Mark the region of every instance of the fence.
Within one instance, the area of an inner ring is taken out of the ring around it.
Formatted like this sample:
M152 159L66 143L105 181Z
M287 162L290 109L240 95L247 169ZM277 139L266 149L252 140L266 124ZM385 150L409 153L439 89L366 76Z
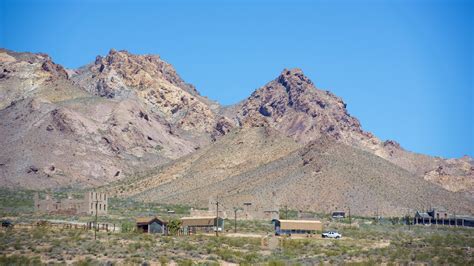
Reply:
M115 232L119 232L119 227L115 223L109 224L111 223L98 223L96 227L94 222L80 223L59 222L41 221L25 223L20 223L14 224L14 228L28 228L43 227L58 228L67 229L88 230L92 230L97 228L97 231Z

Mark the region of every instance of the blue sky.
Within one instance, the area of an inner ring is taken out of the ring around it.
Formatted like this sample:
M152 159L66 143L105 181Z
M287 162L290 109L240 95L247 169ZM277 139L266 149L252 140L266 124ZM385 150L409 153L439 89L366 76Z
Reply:
M350 113L361 121L363 128L383 139L394 139L408 150L444 157L474 156L474 98L473 94L474 60L473 29L474 5L472 1L215 1L80 1L18 1L0 0L0 46L17 51L46 52L58 63L70 68L75 68L93 61L96 55L105 55L110 48L129 50L129 52L158 54L173 65L185 80L195 85L202 94L223 104L231 104L245 99L252 91L273 79L285 68L299 67L311 78L318 88L330 90L345 100Z

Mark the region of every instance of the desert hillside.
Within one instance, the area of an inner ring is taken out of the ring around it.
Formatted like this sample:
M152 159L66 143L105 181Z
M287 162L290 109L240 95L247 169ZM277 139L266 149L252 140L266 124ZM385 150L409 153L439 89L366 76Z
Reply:
M0 50L0 65L3 72L0 78L0 144L3 148L0 152L0 182L1 186L30 188L91 187L102 185L181 157L210 142L212 137L220 134L218 130L213 131L208 124L218 125L218 120L214 121L214 104L200 96L179 78L172 68L157 57L137 56L112 50L106 57L78 70L67 70L51 61L48 56L41 54L17 53L6 50ZM156 93L162 102L150 102L142 90L147 84L147 95ZM141 68L154 70L154 76L133 72ZM111 93L103 93L101 85ZM196 108L205 113L194 112Z
M170 202L203 207L207 207L210 199L220 198L224 209L231 209L235 206L242 206L243 202L251 202L264 209L271 209L275 201L281 207L322 212L339 209L350 209L356 215L373 215L376 210L382 215L403 215L409 210L428 208L430 206L443 206L459 213L473 213L474 200L463 194L448 191L368 152L345 145L330 137L323 137L313 141L302 147L266 128L256 128L233 131L202 151L194 153L157 170L157 174L150 174L147 178L129 183L122 183L109 190L117 195L134 198L148 202ZM278 139L273 142L268 139Z
M329 91L320 89L299 69L285 69L273 80L258 89L239 104L225 107L200 95L196 88L182 79L170 64L157 55L135 55L125 51L110 50L106 56L97 56L94 62L75 70L66 69L44 54L20 53L2 49L0 55L0 185L4 187L37 189L69 187L74 188L104 187L113 194L148 201L170 201L204 206L210 196L219 194L230 203L251 199L266 204L271 195L277 195L279 203L295 207L302 206L315 210L348 206L364 215L375 208L392 213L400 213L409 208L419 208L432 203L472 213L474 185L474 162L472 158L446 159L413 153L391 140L383 141L364 129L358 119L350 115L343 100Z
M340 98L336 96L329 91L318 89L312 81L299 69L285 69L276 79L258 89L248 98L237 106L231 108L240 124L246 124L255 125L264 124L276 129L285 135L293 138L301 143L306 143L324 136L330 136L339 142L360 149L367 151L391 162L407 170L414 175L422 177L452 191L470 192L474 191L474 161L468 156L458 159L445 159L409 152L402 148L400 144L392 140L382 141L371 133L363 130L359 121L348 113L345 102Z

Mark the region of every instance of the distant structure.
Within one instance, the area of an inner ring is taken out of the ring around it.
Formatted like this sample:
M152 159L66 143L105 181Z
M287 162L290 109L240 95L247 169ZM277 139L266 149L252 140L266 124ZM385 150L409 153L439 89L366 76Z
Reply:
M323 226L320 221L310 220L278 220L276 219L271 221L274 225L275 231L275 235L284 235L301 234L312 235L323 231Z
M208 233L217 231L222 232L224 231L224 219L221 217L217 218L216 216L209 216L207 217L183 217L180 219L182 228L185 235L194 234L199 231ZM217 229L216 227L217 224Z
M270 199L263 200L255 199L255 197L251 195L241 195L241 199L229 198L223 197L219 198L220 203L219 208L219 217L226 219L235 217L239 220L266 220L279 219L280 213L276 192L272 192L272 195ZM215 216L217 211L215 201L216 203L216 196L212 196L209 198L208 209L204 210L191 209L191 216ZM238 212L234 213L235 208L239 208Z
M416 212L413 222L414 224L433 225L444 225L457 226L470 227L474 227L474 216L462 215L450 214L443 208L433 208L430 210L425 212L419 211Z
M70 195L65 199L59 199L53 198L50 194L46 194L45 198L43 199L40 198L39 193L36 193L34 197L34 208L36 212L47 213L62 214L77 215L81 214L86 215L95 215L97 210L97 215L106 215L108 208L108 199L106 193L96 192L85 192L83 199L75 199Z
M137 230L141 231L139 232L158 234L167 234L167 222L157 217L139 217L141 218L136 218L136 224Z

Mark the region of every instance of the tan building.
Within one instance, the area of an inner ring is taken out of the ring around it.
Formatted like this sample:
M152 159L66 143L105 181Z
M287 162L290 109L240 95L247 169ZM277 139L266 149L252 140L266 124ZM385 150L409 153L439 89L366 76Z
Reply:
M106 193L96 192L85 192L83 199L75 199L69 195L66 199L57 199L53 198L50 194L46 194L45 198L41 199L38 193L35 194L34 199L34 207L36 212L50 213L63 214L68 214L73 215L86 214L95 215L97 210L97 215L106 215L108 208L108 199Z
M181 218L181 225L185 234L194 233L198 231L209 232L214 232L215 230L222 231L224 230L224 219L220 217L218 218L215 216L205 216L201 217L185 217ZM217 229L215 228L217 224Z
M313 220L273 220L272 222L275 227L275 234L278 235L304 234L314 234L322 231L323 227L322 222Z

